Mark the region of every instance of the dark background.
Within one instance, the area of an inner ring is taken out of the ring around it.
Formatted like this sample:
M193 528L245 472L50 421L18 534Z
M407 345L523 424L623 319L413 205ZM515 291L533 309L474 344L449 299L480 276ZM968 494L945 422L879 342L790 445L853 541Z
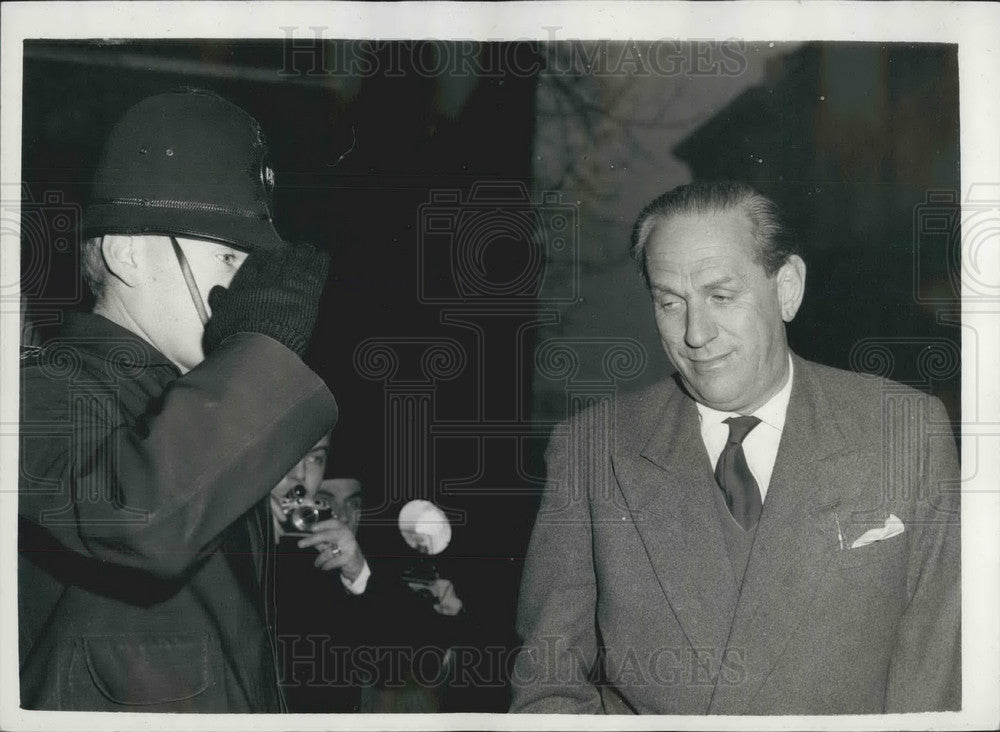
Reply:
M76 269L74 226L103 137L123 111L143 97L183 85L211 88L255 115L267 133L277 177L276 223L284 237L325 246L332 255L331 274L309 360L329 384L341 407L329 474L362 478L367 506L362 543L371 556L405 554L393 521L404 499L425 497L445 507L455 522L453 543L437 562L485 629L481 641L512 645L517 582L537 502L544 439L565 400L544 401L534 378L534 330L519 334L520 349L507 347L518 327L540 311L529 287L438 302L421 301L420 276L446 289L454 284L454 261L428 259L422 214L435 191L457 196L456 210L492 215L480 263L483 280L509 284L540 254L544 273L549 218L519 231L496 224L532 208L516 198L518 182L531 191L537 127L536 93L546 57L544 44L478 44L477 53L490 61L488 75L430 73L442 43L373 45L374 73L340 73L345 44L267 40L134 43L32 42L24 44L22 279L28 318L42 329L58 321L63 309L89 306ZM810 274L806 302L788 331L792 348L805 357L836 366L884 374L938 394L959 420L958 327L945 321L960 309L957 281L958 95L956 47L943 45L805 44L769 62L764 82L747 90L688 133L673 151L695 177L748 179L782 203L801 233ZM370 378L359 365L359 350L369 338L391 342L401 366L391 379ZM429 378L413 348L436 340L455 344L463 355L448 378ZM513 202L493 192L487 207L468 203L475 183L502 181ZM501 712L506 703L502 689L471 703L478 709ZM631 219L622 216L620 246L625 251ZM452 234L460 242L468 220L457 217ZM663 372L649 368L640 381L658 379ZM455 317L477 325L457 327Z

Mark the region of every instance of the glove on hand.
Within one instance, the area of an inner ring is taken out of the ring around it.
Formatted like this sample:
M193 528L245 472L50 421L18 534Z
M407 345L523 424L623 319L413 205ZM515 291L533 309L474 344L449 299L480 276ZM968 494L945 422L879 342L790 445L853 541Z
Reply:
M245 260L227 289L220 286L213 287L207 299L213 314L205 328L203 346L207 356L228 337L238 332L252 332L264 334L282 343L301 358L304 354L316 320L319 299L325 283L329 262L328 255L308 245L293 245L275 253L253 252Z

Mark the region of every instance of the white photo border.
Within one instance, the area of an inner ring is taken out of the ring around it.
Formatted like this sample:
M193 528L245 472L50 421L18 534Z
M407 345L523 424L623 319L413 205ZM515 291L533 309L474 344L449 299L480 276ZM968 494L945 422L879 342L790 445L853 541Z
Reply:
M326 38L481 40L657 39L742 39L769 42L817 40L956 43L959 61L962 199L976 183L1000 186L1000 72L1000 7L984 3L856 2L793 3L764 1L707 3L651 2L380 3L316 2L61 2L6 3L2 4L0 182L6 187L21 181L21 117L24 39L184 39L287 38L287 26L302 29L303 38L312 38L318 26ZM0 595L0 728L32 730L209 729L559 729L569 725L581 729L953 729L996 728L1000 720L1000 606L1000 524L1000 378L1000 305L963 301L963 327L975 329L976 338L963 338L963 466L976 459L976 471L963 486L963 712L942 714L817 717L564 717L552 715L266 715L252 716L31 712L18 709L16 566L17 443L19 326L16 312L3 311L0 320L0 521L0 575L3 591ZM16 232L5 229L0 247L0 268L6 283L20 268ZM1000 254L994 251L979 262L1000 270Z

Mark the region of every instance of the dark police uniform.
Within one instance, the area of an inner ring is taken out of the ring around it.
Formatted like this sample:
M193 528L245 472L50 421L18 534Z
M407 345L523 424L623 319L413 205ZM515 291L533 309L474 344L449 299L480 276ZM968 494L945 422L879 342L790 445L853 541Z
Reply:
M71 316L59 335L40 349L27 349L22 358L21 383L19 585L21 706L30 709L223 712L268 712L282 709L276 680L274 648L264 604L269 522L258 507L261 499L337 419L336 402L324 384L291 350L265 335L241 332L225 340L202 364L185 375L148 343L97 314Z

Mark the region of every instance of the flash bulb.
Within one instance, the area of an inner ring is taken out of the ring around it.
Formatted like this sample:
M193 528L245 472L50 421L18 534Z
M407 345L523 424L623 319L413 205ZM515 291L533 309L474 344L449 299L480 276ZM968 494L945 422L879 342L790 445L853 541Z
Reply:
M409 546L422 554L435 555L441 553L449 544L451 537L450 523L444 512L434 504L425 500L412 500L403 506L399 515L399 527L401 535Z

